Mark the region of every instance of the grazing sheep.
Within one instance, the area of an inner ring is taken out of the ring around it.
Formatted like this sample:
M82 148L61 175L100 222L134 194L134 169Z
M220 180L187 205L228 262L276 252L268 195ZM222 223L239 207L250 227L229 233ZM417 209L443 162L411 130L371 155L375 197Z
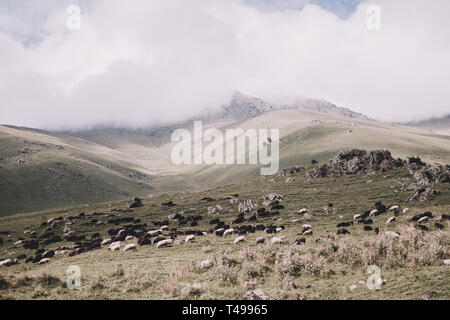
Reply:
M408 212L409 210L409 208L404 208L403 211L404 214Z
M256 240L256 244L263 244L265 242L265 238L263 237L258 237Z
M166 240L162 240L158 242L157 241L156 247L159 248L170 246L173 242L173 239L164 239Z
M19 245L23 243L23 240L20 240L16 242L15 241L14 245Z
M193 242L195 240L195 236L193 235L188 235L185 239L185 243Z
M152 231L148 231L147 234L149 234L151 237L158 236L162 233L161 230L150 230Z
M161 231L165 231L169 230L169 227L166 225L162 226L160 228Z
M341 229L338 229L337 233L338 235L343 234L343 235L347 234L350 234L350 232L344 228L339 228Z
M349 221L351 222L344 222L337 224L337 228L349 227L353 225L353 221Z
M123 251L124 252L131 250L136 250L137 248L136 244L130 244L126 245Z
M312 230L312 226L308 224L304 224L302 227L302 232L304 232L310 229Z
M374 229L370 226L366 225L364 227L364 231L371 231Z
M437 222L435 222L435 227L441 230L445 229L445 226Z
M223 234L223 238L224 237L229 234L233 234L235 231L235 229L231 228L226 230L225 230Z
M361 219L362 217L362 215L361 214L357 214L353 216L353 220Z
M306 244L306 238L299 238L295 240L294 243L294 244L298 245L302 245Z
M313 235L313 230L312 229L308 229L301 234L305 236Z
M245 237L244 236L240 236L236 238L233 243L236 244L237 244L244 241L245 239Z
M423 223L428 222L429 218L428 216L425 216L421 218L418 220L418 223Z
M371 217L376 216L378 212L378 211L379 210L375 209L371 211L369 215Z
M63 255L67 252L64 250L56 250L55 253L55 255Z
M392 211L399 210L399 206L397 205L393 205L395 206L391 206L389 209L389 211Z
M121 242L119 241L118 241L111 243L111 245L109 246L109 250L114 251L119 250L121 246Z
M391 217L387 220L387 224L389 224L396 221L396 217Z
M134 239L134 237L130 235L131 236L127 236L125 239L125 241L130 241Z
M205 269L211 267L213 263L212 260L205 260L200 263L200 267L201 269Z
M117 236L119 236L125 232L127 230L124 229L123 229L119 230L119 232L117 234Z
M106 238L108 239L104 239L101 243L102 247L104 245L110 244L112 241L112 239L110 238Z
M278 227L274 230L276 230L276 233L278 233L282 231L284 229L280 227Z
M0 267L3 266L7 266L7 267L13 264L14 264L12 259L8 259L0 261Z
M283 242L285 237L273 237L271 240L271 244L278 244Z
M38 264L45 264L50 262L50 259L48 258L44 258L40 260Z
M309 211L305 208L301 208L303 209L300 209L297 213L301 215L306 213Z
M393 231L386 231L385 234L386 236L394 238L399 238L400 236L401 235Z

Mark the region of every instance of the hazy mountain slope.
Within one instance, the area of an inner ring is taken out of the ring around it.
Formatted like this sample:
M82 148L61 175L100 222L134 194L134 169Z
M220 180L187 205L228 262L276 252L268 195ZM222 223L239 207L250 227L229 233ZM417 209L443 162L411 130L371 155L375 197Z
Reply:
M343 149L357 147L368 149L375 149L379 148L392 150L393 156L402 158L419 155L424 160L430 163L438 162L446 164L450 163L450 137L434 135L422 130L404 126L388 124L375 121L364 120L351 118L313 111L297 110L277 110L240 123L235 125L242 128L279 128L281 136L280 147L280 169L292 166L310 164L312 159L322 161L329 158L334 154ZM244 181L248 178L259 174L258 166L240 165L232 166L206 166L197 172L199 180L211 187L218 183L227 184L239 181Z
M75 138L69 137L55 137L42 131L0 126L0 215L39 210L78 204L86 204L127 197L133 194L149 194L151 177L140 173L129 162L117 160L120 156L116 151Z
M193 120L173 126L143 130L130 130L105 128L73 133L56 133L20 128L0 127L1 140L0 145L0 182L2 186L0 212L6 214L117 199L131 195L141 196L187 190L199 190L244 181L259 175L260 171L258 165L219 165L215 166L199 165L173 165L170 156L174 144L170 140L171 129L184 128L192 131ZM343 149L357 147L369 149L389 148L395 157L419 156L428 162L450 163L450 137L435 135L420 129L368 120L361 116L351 115L332 108L330 112L320 112L302 108L291 108L286 110L270 109L267 104L258 99L241 97L242 101L250 100L249 104L236 107L235 111L248 108L261 114L250 118L247 111L240 115L232 112L234 119L224 117L210 118L204 121L204 128L213 127L221 129L232 128L275 128L280 129L280 169L291 166L310 164L312 159L322 161ZM16 162L24 159L22 164Z
M437 118L433 118L416 122L411 122L407 124L407 125L425 129L435 133L445 135L449 135L450 137L450 114L448 115L443 117Z

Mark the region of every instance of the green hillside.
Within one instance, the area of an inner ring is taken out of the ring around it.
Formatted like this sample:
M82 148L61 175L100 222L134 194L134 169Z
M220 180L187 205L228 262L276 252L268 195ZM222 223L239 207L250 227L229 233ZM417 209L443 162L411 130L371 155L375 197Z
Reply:
M256 288L262 290L272 299L450 299L450 268L442 262L450 257L450 241L448 231L448 220L440 222L443 230L435 226L436 218L450 211L450 184L436 185L440 193L432 202L411 204L407 200L411 193L403 188L413 180L406 168L398 169L369 176L362 175L308 180L306 174L310 166L290 175L293 181L286 184L286 177L259 177L240 183L196 193L178 193L143 199L143 207L127 211L127 201L121 201L0 218L3 243L0 247L0 259L36 256L36 249L24 249L22 244L14 244L19 239L44 241L50 225L42 222L59 217L66 219L50 228L53 235L61 235L62 240L38 247L53 250L66 246L65 253L53 256L47 264L25 263L23 259L16 265L0 267L0 298L29 299L242 299L248 292ZM91 239L107 239L111 230L129 230L124 234L159 229L158 223L167 224L169 229L160 236L167 238L177 233L173 246L158 249L153 245L137 245L137 251L123 252L125 245L137 243L136 237L124 242L119 251L108 251L108 245L69 257L73 244L90 243ZM336 235L338 223L353 221L354 216L374 209L378 200L388 207L395 204L400 206L400 213L395 222L389 224L385 223L394 213L388 212L372 218L371 230L364 231L365 225L356 223L345 228L350 234ZM218 218L235 229L247 225L281 226L285 229L276 234L268 234L262 231L245 234L245 242L233 245L238 234L220 238L214 234L215 225L209 222ZM245 221L237 222L238 207L226 197L237 193L240 201L252 200L269 212L279 212L269 216L259 216L253 221L248 221L256 213L256 209L244 214ZM74 264L81 268L81 290L69 290L66 286L66 268ZM384 283L379 290L371 290L365 285L370 275L366 269L371 265L379 266ZM272 211L262 197L271 193L281 194L285 198L279 202L284 206ZM421 224L430 231L420 231L417 222L411 222L412 216L429 210L434 218ZM193 243L184 243L188 230L205 231L207 235L196 235ZM208 214L208 207L216 205L226 208L229 212L216 215ZM62 234L67 226L78 237L83 236L85 240L70 240ZM168 219L169 215L184 211L186 223ZM312 225L313 235L302 236L302 224ZM211 267L203 269L198 266L206 259L213 261ZM281 244L271 244L271 239L277 236L286 237ZM385 231L394 231L401 235L399 239L389 238ZM313 216L307 217L296 213L304 207ZM293 241L303 237L307 244L297 245ZM265 244L256 244L255 240L261 236L265 239ZM173 206L161 205L173 201ZM82 211L86 216L78 218ZM411 209L403 214L406 207Z

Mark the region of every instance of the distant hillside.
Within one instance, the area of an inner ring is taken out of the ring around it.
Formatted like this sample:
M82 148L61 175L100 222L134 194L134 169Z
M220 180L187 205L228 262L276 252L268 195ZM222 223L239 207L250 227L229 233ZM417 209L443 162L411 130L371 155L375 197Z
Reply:
M145 197L151 194L169 193L189 190L193 191L246 181L260 174L259 165L173 165L170 156L174 143L170 142L171 133L176 127L192 130L193 120L169 126L143 129L129 129L100 127L83 131L61 133L0 125L0 216L70 206L96 203L127 198L133 195ZM395 157L419 156L426 162L450 163L450 137L431 134L421 129L369 120L365 116L323 101L307 99L286 104L274 106L259 99L237 93L229 105L223 107L219 113L202 117L205 127L213 127L223 130L229 128L275 128L280 129L280 169L291 166L310 164L312 160L326 160L341 150L356 147L366 149L390 149Z
M449 135L450 135L450 114L442 117L437 117L425 120L414 122L407 123L407 126L408 125L424 129L438 134Z

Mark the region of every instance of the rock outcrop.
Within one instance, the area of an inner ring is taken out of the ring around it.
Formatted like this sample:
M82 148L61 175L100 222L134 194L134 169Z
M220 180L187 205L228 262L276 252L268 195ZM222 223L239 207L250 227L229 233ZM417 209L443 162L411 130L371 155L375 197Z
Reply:
M388 150L370 150L353 149L342 151L328 162L315 168L314 170L307 172L307 177L312 178L337 177L348 175L366 174L368 175L386 171L401 167L403 166L403 161L399 159L394 159Z

